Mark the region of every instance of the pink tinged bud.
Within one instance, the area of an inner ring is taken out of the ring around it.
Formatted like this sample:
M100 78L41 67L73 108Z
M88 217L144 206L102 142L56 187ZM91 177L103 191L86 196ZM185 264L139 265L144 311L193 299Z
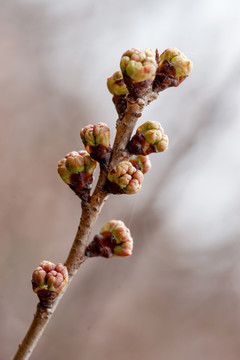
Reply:
M128 144L128 149L130 153L137 155L147 155L154 152L159 152L167 150L168 144L168 136L164 135L164 131L160 124L157 122L152 121L148 121L142 125L138 128L136 133Z
M80 152L73 151L66 155L65 158L58 162L58 172L64 182L68 184L73 191L83 200L86 201L89 199L91 186L93 179L93 173L97 165L97 162L91 158L87 151L78 151Z
M142 51L132 48L124 53L121 59L120 64L121 69L123 74L124 81L127 87L129 92L134 98L143 97L148 92L152 90L152 84L154 80L156 73L157 68L157 64L154 51L150 49L146 49Z
M135 194L140 190L143 179L143 175L141 171L136 169L131 162L127 161L122 161L114 167L114 169L108 174L107 191L114 194L123 194L121 193L130 194Z
M44 270L47 272L51 272L50 271L55 269L55 264L51 262L43 260L40 264L39 266Z
M139 155L137 156L133 155L130 159L129 161L131 162L136 169L141 170L143 174L146 174L151 168L151 164L150 160L148 156Z
M157 151L159 152L163 152L167 150L168 148L168 136L164 134L161 140L157 145Z
M42 267L38 267L33 273L32 278L32 282L34 285L34 290L39 287L44 287L45 283L46 275L47 275L46 271L43 270Z
M116 71L112 76L107 79L107 85L108 89L111 94L119 96L123 96L127 94L128 92L128 90L124 82L123 76L121 71Z
M120 66L123 73L124 74L130 77L133 81L140 82L147 80L153 80L155 76L157 65L155 58L155 53L151 49L147 49L142 51L132 48L124 53L121 59Z
M102 228L100 234L96 235L93 240L89 245L86 250L85 254L89 257L98 256L102 256L108 258L114 256L120 256L124 257L132 255L133 244L133 240L129 230L122 221L115 220L111 220Z
M42 304L47 307L51 306L54 299L60 294L67 283L68 279L68 275L67 268L61 264L54 265L56 264L46 261L42 261L37 269L33 272L32 281L33 290L37 293L41 303Z
M178 49L174 48L169 48L164 51L158 58L158 66L156 76L153 87L153 90L157 92L164 90L169 87L176 87L191 73L193 65L191 61L182 53Z
M91 156L92 158L101 163L107 164L109 161L111 153L110 140L110 129L105 123L99 123L94 125L88 125L80 131L80 135L84 145L87 151Z

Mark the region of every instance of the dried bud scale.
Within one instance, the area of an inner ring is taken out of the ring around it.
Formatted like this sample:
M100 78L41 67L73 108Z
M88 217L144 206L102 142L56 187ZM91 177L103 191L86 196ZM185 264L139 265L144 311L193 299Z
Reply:
M60 263L56 265L53 263L43 260L37 268L33 273L32 278L32 284L33 290L38 296L41 304L46 307L50 307L57 296L62 292L68 281L68 272L66 267Z
M124 257L132 255L133 244L133 240L129 230L122 221L116 220L111 220L101 229L100 234L96 235L93 240L86 249L85 255L89 257L100 256L108 258L114 256L119 256Z
M174 48L168 48L159 56L157 56L158 60L158 66L155 80L153 86L153 91L159 92L167 88L172 86L176 87L189 75L192 70L192 62L182 53L178 49Z
M137 129L136 133L133 137L128 144L128 149L131 154L140 155L147 155L154 152L161 152L167 150L168 146L168 137L164 133L164 131L159 122L152 121L148 121L142 125Z
M104 123L100 123L93 125L88 125L81 130L80 135L84 145L87 151L91 156L92 158L101 163L108 164L110 157L111 153L110 140L110 130L108 126Z
M63 159L58 162L58 172L63 181L79 196L82 200L87 201L90 195L91 186L93 179L93 173L97 165L97 162L91 158L87 151L73 151L68 154Z
M106 185L106 189L109 193L116 194L135 194L140 190L143 179L143 173L139 170L134 167L131 162L127 161L123 161L118 163L108 175L107 178L108 180Z

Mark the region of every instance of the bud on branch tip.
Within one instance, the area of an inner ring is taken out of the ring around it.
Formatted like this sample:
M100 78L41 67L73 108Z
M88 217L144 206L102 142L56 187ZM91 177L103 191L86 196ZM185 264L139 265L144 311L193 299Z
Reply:
M193 65L191 61L182 53L178 49L174 48L168 48L159 56L157 50L156 53L158 61L158 66L155 80L153 86L153 90L157 92L164 90L169 87L176 87L191 73Z
M89 257L100 256L108 258L112 256L120 256L124 257L132 255L133 244L133 240L129 230L122 221L116 220L111 220L101 229L100 234L96 235L93 240L86 249L85 255Z
M151 49L146 49L142 51L132 48L125 52L122 56L120 63L120 67L123 74L124 81L127 87L130 94L135 98L144 96L151 89L153 81L154 80L157 68L157 64L155 56L155 52Z

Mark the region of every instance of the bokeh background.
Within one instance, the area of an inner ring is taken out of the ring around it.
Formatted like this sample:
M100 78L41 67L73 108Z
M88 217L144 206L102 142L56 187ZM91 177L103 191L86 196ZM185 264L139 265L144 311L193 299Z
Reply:
M30 324L38 300L31 290L31 273L43 258L55 262L64 262L74 237L80 217L80 203L71 191L63 184L56 171L57 161L70 151L82 149L79 132L84 125L101 121L108 123L114 139L116 113L106 86L106 78L118 69L121 54L130 47L145 48L158 48L161 53L168 47L177 47L193 61L194 69L190 77L178 88L170 89L160 94L159 99L146 108L138 124L149 120L160 121L170 140L169 149L165 154L151 154L153 168L145 178L143 188L136 196L112 196L107 202L95 227L95 234L109 219L122 219L130 229L135 241L134 255L127 259L92 259L84 263L61 302L31 359L112 360L129 359L136 360L240 360L240 245L239 241L240 189L239 145L240 125L240 6L238 0L173 0L123 1L63 0L2 0L0 16L0 90L1 208L0 273L1 280L0 313L0 359L10 359Z

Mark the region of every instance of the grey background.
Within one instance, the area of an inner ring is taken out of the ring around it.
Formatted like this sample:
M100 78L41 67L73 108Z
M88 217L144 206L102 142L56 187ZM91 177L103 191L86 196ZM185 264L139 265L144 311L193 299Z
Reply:
M151 154L153 169L145 177L142 189L136 196L112 196L107 202L95 227L95 234L109 219L122 219L130 229L135 242L133 257L126 259L92 259L85 263L72 283L32 356L33 360L71 359L98 360L142 359L187 360L240 360L240 266L239 222L240 206L239 198L240 66L240 10L238 1L225 0L115 1L12 0L1 1L0 24L0 86L1 214L0 267L1 295L0 359L10 359L26 331L34 313L37 300L31 289L31 273L43 258L55 262L64 262L75 234L80 216L80 203L71 191L63 184L56 171L57 161L70 151L82 149L79 132L84 125L101 121L109 124L113 141L116 113L106 86L106 78L118 69L121 54L130 47L145 48L158 48L161 53L168 47L177 47L194 62L193 74L178 88L166 90L145 111L138 124L149 120L160 121L170 139L169 149L165 154Z

